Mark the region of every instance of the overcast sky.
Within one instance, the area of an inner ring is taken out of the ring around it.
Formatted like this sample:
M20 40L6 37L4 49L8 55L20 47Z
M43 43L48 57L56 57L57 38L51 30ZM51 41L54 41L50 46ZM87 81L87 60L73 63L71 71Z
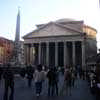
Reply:
M0 0L0 36L2 36L12 40L14 40L16 27L16 21L18 10L18 6L20 6L21 28L21 37L30 32L36 28L35 26L36 24L40 24L45 23L50 21L54 21L58 19L67 18L71 18L77 20L84 20L85 24L89 25L95 28L98 32L97 38L98 36L98 41L100 40L100 13L99 0ZM100 48L100 43L98 42L98 48L99 46Z

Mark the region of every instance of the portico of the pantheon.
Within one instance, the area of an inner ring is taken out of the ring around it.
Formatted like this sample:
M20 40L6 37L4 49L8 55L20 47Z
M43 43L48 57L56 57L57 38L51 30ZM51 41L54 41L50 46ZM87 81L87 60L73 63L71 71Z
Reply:
M37 25L37 29L29 33L22 38L24 38L25 54L25 63L28 64L33 64L35 65L40 64L48 66L67 66L65 65L72 66L79 65L83 67L83 69L86 63L86 59L90 56L94 55L97 53L96 38L96 33L97 33L96 29L93 28L84 24L84 21L77 21L69 19L61 19L54 22L51 22L44 24Z

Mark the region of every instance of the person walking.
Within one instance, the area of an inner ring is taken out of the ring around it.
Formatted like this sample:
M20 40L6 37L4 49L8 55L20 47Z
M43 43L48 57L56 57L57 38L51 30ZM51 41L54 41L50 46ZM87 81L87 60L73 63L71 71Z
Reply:
M72 82L72 86L74 89L75 82L76 76L75 78L76 74L75 76L76 72L74 67L73 66L71 73L71 79L72 77L71 81L72 80L71 84Z
M20 72L21 80L21 88L24 88L25 84L25 75L26 73L25 68L20 68Z
M33 75L34 71L31 65L28 65L27 70L27 75L28 83L28 87L31 87L32 83Z
M72 77L70 68L67 68L66 66L64 73L64 81L66 89L66 93L70 95L71 95L71 91L72 81Z
M55 76L54 85L54 92L56 92L57 97L58 95L58 87L59 77L58 73L59 75L59 73L56 67L54 67L54 78Z
M7 63L7 67L5 71L4 70L4 75L3 76L5 81L5 85L3 86L5 86L4 91L4 95L3 100L8 100L8 94L9 88L11 90L10 97L9 95L9 100L13 100L14 92L14 75L12 71L10 66L12 65L8 64Z
M25 76L25 68L21 68L20 71L20 75L23 79Z
M37 97L40 96L40 95L42 91L42 84L45 78L45 74L43 70L42 72L42 65L38 65L37 68L34 73L34 79L35 83L36 95Z
M48 82L48 96L53 96L55 92L56 89L56 95L58 95L58 74L56 68L51 67L48 72L47 74Z

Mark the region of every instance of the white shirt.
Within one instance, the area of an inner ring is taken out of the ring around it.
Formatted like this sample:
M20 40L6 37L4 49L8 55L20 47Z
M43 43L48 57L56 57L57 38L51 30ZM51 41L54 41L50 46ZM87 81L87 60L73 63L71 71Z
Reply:
M34 74L34 81L36 82L40 82L44 80L45 79L45 75L46 76L44 71L40 71L40 73L37 69Z

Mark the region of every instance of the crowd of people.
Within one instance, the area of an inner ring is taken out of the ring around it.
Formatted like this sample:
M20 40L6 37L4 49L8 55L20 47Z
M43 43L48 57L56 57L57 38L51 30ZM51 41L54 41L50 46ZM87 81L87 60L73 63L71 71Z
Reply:
M98 63L97 62L96 66L92 66L90 71L89 69L88 71L87 76L87 78L91 92L94 96L95 94L96 100L100 100L100 64Z
M77 66L78 67L72 67L68 66L62 67L55 67L53 66L48 68L47 66L42 66L41 64L39 65L35 66L37 67L32 67L32 65L27 65L27 67L21 68L19 73L22 78L26 78L27 79L28 87L31 88L32 84L32 80L33 80L35 84L35 88L36 96L40 96L42 91L42 87L44 83L44 82L47 78L48 82L48 90L47 92L48 96L52 96L56 95L57 96L63 94L64 90L67 95L71 95L71 87L72 89L75 85L75 81L78 77L84 79L83 77L84 75L82 70L81 67ZM10 88L11 92L9 98L9 100L13 100L14 92L14 78L15 80L14 75L15 77L14 72L11 68L11 64L8 63L5 70L0 69L0 81L3 77L5 85L3 86L5 86L4 91L4 95L3 100L8 100L8 93L9 95L8 91ZM62 74L63 76L63 86L61 90L60 90L58 85L59 83L59 75Z

